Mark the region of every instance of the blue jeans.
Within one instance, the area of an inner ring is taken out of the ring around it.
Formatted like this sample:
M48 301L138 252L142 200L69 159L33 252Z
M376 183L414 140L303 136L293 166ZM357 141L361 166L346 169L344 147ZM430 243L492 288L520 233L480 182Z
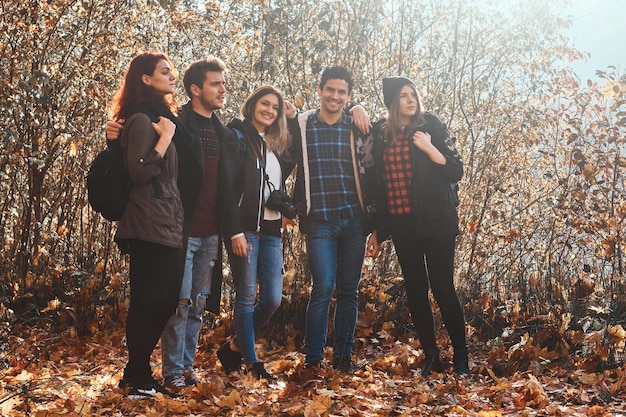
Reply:
M282 241L279 237L266 235L254 232L245 232L245 237L250 246L247 257L239 257L229 252L229 257L235 288L235 305L234 310L235 344L241 351L245 364L252 364L258 362L254 346L255 334L270 318L280 305L282 296L283 272ZM259 288L257 300L257 282Z
M333 354L334 358L350 355L352 351L358 308L358 292L366 241L363 222L359 217L330 222L310 220L309 229L307 236L307 250L309 266L312 276L312 290L306 314L305 339L306 364L323 361L323 352L326 342L329 317L329 309L334 287L336 286L336 305L334 321L334 335Z
M192 370L207 296L210 292L212 272L217 258L219 240L217 234L209 237L189 237L188 241L183 278L180 291L178 306L175 313L171 316L161 337L162 361L162 373L164 377L182 375L184 370Z

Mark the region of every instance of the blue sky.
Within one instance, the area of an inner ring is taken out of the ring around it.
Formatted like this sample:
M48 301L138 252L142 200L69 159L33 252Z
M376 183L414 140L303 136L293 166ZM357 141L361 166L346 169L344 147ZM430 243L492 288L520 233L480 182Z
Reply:
M586 62L577 62L571 64L583 82L589 79L600 81L595 76L596 69L607 70L608 65L615 65L618 69L620 74L626 72L626 0L571 0L571 6L563 9L562 17L571 16L573 23L570 33L572 43L578 50L591 53L591 58Z

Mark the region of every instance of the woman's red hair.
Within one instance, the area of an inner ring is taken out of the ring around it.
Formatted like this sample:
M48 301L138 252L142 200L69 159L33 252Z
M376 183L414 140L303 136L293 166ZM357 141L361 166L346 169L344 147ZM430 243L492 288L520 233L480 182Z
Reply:
M173 69L174 68L170 59L165 54L153 52L144 52L134 57L130 64L121 87L113 100L112 107L112 115L114 119L126 119L132 114L142 110L148 110L156 115L154 116L175 114L176 110L176 104L171 93L164 95L159 93L153 88L142 82L142 75L153 75L158 63L163 60L167 61Z

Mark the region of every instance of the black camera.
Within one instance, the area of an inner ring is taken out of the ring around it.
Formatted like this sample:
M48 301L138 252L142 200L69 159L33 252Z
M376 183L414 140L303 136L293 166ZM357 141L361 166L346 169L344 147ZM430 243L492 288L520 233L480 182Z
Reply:
M290 220L295 218L297 213L297 208L293 204L290 198L284 191L280 190L275 190L270 193L265 205L267 208L278 211L285 217Z

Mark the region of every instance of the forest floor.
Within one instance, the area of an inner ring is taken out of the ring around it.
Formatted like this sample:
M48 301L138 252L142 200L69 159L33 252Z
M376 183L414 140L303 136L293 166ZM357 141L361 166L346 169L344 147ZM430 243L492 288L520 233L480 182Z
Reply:
M600 370L597 351L583 359L577 354L569 354L563 347L551 349L539 347L529 335L522 335L516 344L480 343L470 337L471 371L469 377L457 377L450 370L423 378L418 372L423 353L413 338L395 339L383 330L374 337L357 334L354 359L362 367L352 375L341 374L329 369L325 380L305 383L298 380L304 357L291 340L279 346L265 339L258 340L258 354L277 378L275 382L257 381L251 375L235 373L227 376L216 361L216 349L225 338L224 326L203 329L196 361L200 384L188 388L176 399L159 396L148 400L130 401L117 386L127 357L123 328L89 338L78 338L71 328L55 335L36 327L5 329L1 339L0 376L0 416L21 416L262 416L544 416L626 416L626 365ZM156 377L160 372L160 351L157 347L152 358ZM445 347L441 356L450 361L451 350ZM442 346L447 342L443 331L440 336Z

